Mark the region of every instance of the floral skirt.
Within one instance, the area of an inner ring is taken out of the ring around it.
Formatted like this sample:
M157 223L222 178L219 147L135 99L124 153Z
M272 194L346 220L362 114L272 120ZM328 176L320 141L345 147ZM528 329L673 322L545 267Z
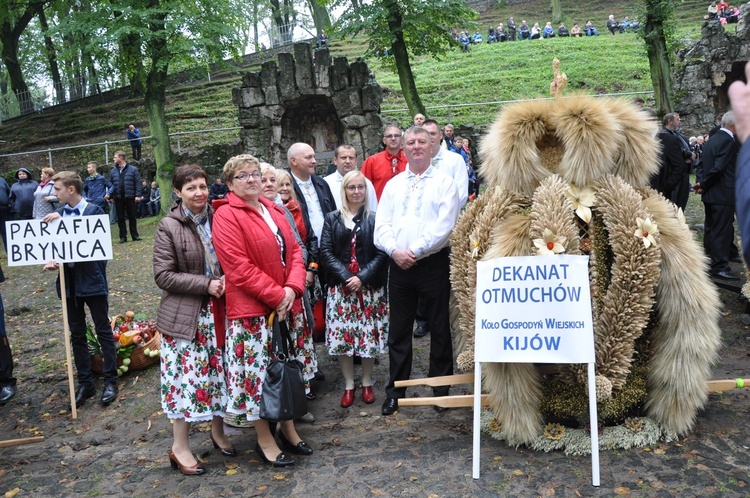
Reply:
M265 317L252 317L254 318L237 319L230 321L227 331L227 391L228 397L227 412L231 414L246 414L249 421L259 420L259 405L262 393L262 385L265 378L266 369L271 357L272 332L269 328ZM304 348L303 326L304 316L300 313L288 317L291 336L297 346L297 357L304 365L303 376L306 381L314 377L317 364L313 349L312 354Z
M215 416L224 416L227 397L223 351L217 347L213 313L209 302L208 307L201 310L194 339L189 340L163 336L161 346L161 391L162 409L170 419L185 419L186 422L211 420Z
M362 288L361 294L347 291L344 285L329 288L326 312L326 342L330 355L344 355L351 356L355 355L365 358L372 358L388 351L387 343L389 322L388 307L383 288L375 290L366 286Z

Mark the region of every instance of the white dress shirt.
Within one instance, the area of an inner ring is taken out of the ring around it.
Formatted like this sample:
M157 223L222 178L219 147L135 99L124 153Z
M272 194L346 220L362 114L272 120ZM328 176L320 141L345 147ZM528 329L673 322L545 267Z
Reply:
M305 200L307 207L307 212L310 224L318 240L318 244L320 244L323 226L324 224L324 217L318 196L311 179L305 181L299 180L292 172L292 176L299 187L301 192L305 196Z
M449 245L449 237L457 221L460 209L458 192L451 177L431 165L422 175L414 175L407 166L406 170L395 177L387 183L381 197L376 215L374 243L380 249L384 251L390 256L395 249L410 249L418 260L438 252Z
M469 177L466 163L461 155L452 151L449 151L441 148L437 155L431 159L431 165L449 176L451 176L458 191L460 202L460 206L462 209L468 200L468 189Z
M333 173L323 178L328 184L332 193L337 209L341 210L342 202L342 195L341 188L343 177L337 170ZM367 206L370 213L375 214L378 206L377 194L371 181L365 177L365 180L367 192Z

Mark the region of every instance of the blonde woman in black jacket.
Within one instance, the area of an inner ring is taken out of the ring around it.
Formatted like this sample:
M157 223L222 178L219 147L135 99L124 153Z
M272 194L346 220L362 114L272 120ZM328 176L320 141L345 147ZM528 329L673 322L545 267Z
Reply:
M372 374L375 357L387 351L388 319L388 308L384 288L387 277L388 256L375 247L373 240L374 234L375 214L368 211L365 177L358 171L351 171L344 176L341 186L342 209L326 214L322 233L320 251L320 262L323 267L327 287L326 338L329 354L337 356L346 385L340 404L343 408L353 405L355 392L353 356L360 356L362 365L362 400L368 404L376 401L372 386Z

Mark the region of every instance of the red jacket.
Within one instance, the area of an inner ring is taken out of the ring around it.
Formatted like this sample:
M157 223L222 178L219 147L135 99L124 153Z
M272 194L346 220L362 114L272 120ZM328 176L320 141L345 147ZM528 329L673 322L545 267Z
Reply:
M231 191L225 199L214 200L213 205L215 211L212 228L214 247L226 277L226 295L227 317L231 320L249 317L268 316L284 298L284 285L292 288L299 299L304 290L306 272L300 250L282 208L260 196L259 202L264 205L279 228L284 239L286 251L286 267L282 265L280 250L276 238L259 212L246 204ZM300 304L295 301L295 309Z

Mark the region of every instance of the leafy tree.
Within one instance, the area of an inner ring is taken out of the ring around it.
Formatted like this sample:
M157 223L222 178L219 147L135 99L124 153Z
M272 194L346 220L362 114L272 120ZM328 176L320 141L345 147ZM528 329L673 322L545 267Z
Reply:
M674 94L671 70L670 52L667 47L667 41L672 33L672 28L670 21L674 12L674 5L673 0L644 0L645 11L643 16L645 20L641 35L645 40L656 104L657 114L661 116L673 111Z
M562 13L560 4L560 0L551 0L552 19L553 23L558 24L562 21Z
M77 13L63 29L75 34L97 33L89 42L113 48L118 47L128 51L119 58L121 77L126 74L134 84L142 84L144 89L144 106L146 111L157 170L156 180L162 191L171 191L171 177L174 167L165 112L167 76L171 65L187 64L193 67L205 67L211 62L220 61L229 56L238 56L247 41L242 33L251 5L243 0L121 0L116 4L100 0L98 4L88 12ZM167 210L171 202L171 196L162 196L162 208Z
M318 36L322 30L328 28L331 24L331 20L326 6L321 2L317 0L307 0L308 4Z
M451 26L471 24L477 13L467 7L464 0L375 0L368 3L359 2L359 8L349 7L333 27L344 36L355 36L364 32L368 38L367 56L382 55L384 48L390 53L381 59L384 64L397 72L404 97L411 114L424 113L424 107L419 96L410 64L410 58L414 56L429 55L439 58L455 44L449 33Z
M30 112L33 106L27 84L24 77L19 58L19 39L30 22L36 15L39 7L44 5L44 0L30 0L7 3L0 11L0 42L2 46L1 54L3 63L6 67L12 88L16 96L22 113Z

